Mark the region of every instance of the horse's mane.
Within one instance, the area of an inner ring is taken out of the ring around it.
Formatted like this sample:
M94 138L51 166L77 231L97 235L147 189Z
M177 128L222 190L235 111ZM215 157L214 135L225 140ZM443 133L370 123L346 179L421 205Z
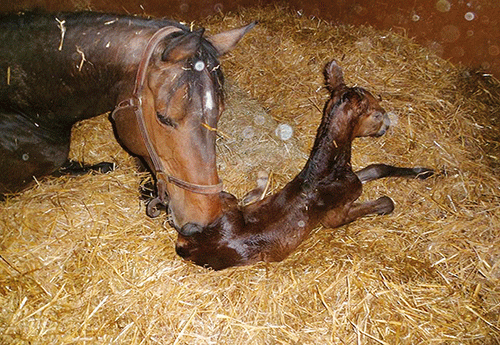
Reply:
M111 22L115 20L128 21L129 25L136 25L144 27L157 28L165 26L175 26L185 31L189 31L188 27L176 21L162 18L161 19L135 15L108 13L93 11L61 12L51 12L41 9L36 8L25 11L5 13L0 13L0 25L11 25L15 22L20 26L42 26L53 23L54 18L62 19L75 24L82 24L91 22L96 23L105 22Z
M183 31L171 34L168 38L173 38L185 35L192 32L189 27L176 21L162 18L162 19L133 15L106 13L91 11L69 12L49 12L39 9L35 9L23 12L9 13L0 14L0 27L5 26L11 29L20 29L28 27L35 28L39 27L44 28L57 25L56 18L60 21L64 20L67 25L90 24L104 24L117 22L125 26L154 29L159 29L166 26L175 26ZM218 97L223 98L223 86L224 80L222 72L219 66L218 53L212 44L206 39L202 37L198 51L193 58L194 59L205 61L216 86L215 91ZM196 82L196 73L194 73L187 68L185 81L192 85Z

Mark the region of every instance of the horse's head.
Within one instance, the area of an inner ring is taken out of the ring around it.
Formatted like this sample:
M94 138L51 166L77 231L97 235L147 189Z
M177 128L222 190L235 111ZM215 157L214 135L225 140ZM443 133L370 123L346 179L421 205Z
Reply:
M221 212L219 193L223 190L216 168L216 134L217 122L223 109L223 77L217 57L231 50L250 28L256 24L251 25L205 38L202 30L192 31L175 26L162 29L151 38L145 50L138 70L135 90L132 97L119 106L114 117L118 134L127 148L145 159L156 176L158 196L156 202L167 203L176 230L187 232L201 231L203 227L212 222Z
M331 98L327 104L327 112L337 104L343 102L350 101L352 110L358 117L354 123L353 133L353 137L361 137L372 136L377 137L385 134L390 125L390 120L385 110L380 105L378 100L369 92L363 88L355 87L350 88L345 85L342 70L334 60L326 65L325 70L325 76L327 88L331 93Z

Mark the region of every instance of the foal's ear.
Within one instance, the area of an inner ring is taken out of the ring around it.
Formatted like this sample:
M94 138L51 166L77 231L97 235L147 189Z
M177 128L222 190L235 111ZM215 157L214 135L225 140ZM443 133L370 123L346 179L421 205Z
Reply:
M239 28L220 33L213 36L207 38L208 41L215 47L217 51L219 56L221 56L233 49L245 34L253 28L257 23L256 21L246 26Z
M188 58L194 55L198 49L201 41L201 38L204 32L204 28L173 39L178 41L176 43L172 42L171 47L164 50L162 54L162 61L177 62Z
M329 91L332 92L346 85L345 84L342 70L335 60L330 61L325 67L324 73L325 77L326 85Z

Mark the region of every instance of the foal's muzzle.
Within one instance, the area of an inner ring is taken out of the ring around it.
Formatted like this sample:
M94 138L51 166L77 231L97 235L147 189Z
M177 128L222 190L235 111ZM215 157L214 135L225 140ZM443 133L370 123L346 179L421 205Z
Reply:
M383 122L379 130L375 135L377 137L379 137L385 134L390 126L391 122L389 116L385 113L383 118Z
M176 253L181 257L186 259L190 257L191 253L191 249L189 247L189 242L185 240L181 239L178 239L176 244L175 249Z

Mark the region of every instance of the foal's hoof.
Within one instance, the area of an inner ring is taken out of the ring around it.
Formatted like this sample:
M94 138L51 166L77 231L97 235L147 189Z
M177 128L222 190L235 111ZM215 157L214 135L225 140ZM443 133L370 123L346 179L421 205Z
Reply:
M261 200L264 198L269 188L269 184L270 180L269 178L269 174L263 171L259 171L257 175L257 187L246 194L242 199L240 203L241 206L246 206Z
M379 215L386 215L392 213L394 209L394 203L391 198L390 198L386 196L382 196L376 200L375 213Z
M416 167L418 168L413 168L413 172L414 171L416 175L415 178L421 179L423 180L428 178L434 175L434 173L435 173L433 169L424 168L420 168Z

